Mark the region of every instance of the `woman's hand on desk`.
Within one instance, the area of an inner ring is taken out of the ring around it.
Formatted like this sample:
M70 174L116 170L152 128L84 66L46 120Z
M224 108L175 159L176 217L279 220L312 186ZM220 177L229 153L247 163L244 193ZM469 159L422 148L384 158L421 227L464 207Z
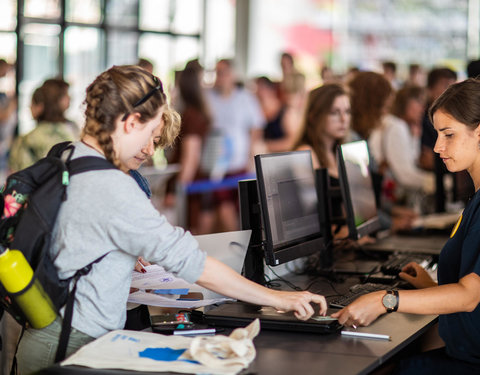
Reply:
M319 305L319 314L323 316L326 314L327 308L327 303L325 297L320 295L314 294L307 291L299 292L291 292L271 290L277 296L275 296L278 302L271 306L280 311L293 311L296 317L301 320L308 320L315 312L311 303Z
M399 277L413 285L415 288L420 289L437 286L437 283L433 280L425 269L421 266L415 262L411 262L405 266L399 274Z
M386 310L382 303L382 299L385 294L385 291L378 291L361 296L352 303L339 311L330 315L334 318L337 318L339 323L348 326L368 326L381 315L386 312Z
M327 308L327 303L323 296L311 293L307 291L295 292L280 291L267 288L251 281L245 278L221 262L207 255L203 272L200 276L196 283L217 293L243 301L262 306L269 306L281 311L293 311L296 317L302 320L307 320L315 313L311 303L318 304L320 314L325 316Z

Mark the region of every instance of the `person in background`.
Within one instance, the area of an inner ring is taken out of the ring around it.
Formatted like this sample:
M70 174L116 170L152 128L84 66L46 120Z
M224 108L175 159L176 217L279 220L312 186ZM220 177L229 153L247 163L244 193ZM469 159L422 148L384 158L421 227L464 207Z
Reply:
M421 65L416 63L411 63L413 64L409 64L408 71L408 77L404 84L404 87L412 85L412 86L416 86L425 87L426 83L426 78L424 70Z
M0 92L0 124L10 119L12 115L16 109L16 102L13 98L9 98L6 92ZM13 67L4 59L0 59L0 79L6 77L9 72Z
M180 163L180 169L179 173L170 184L169 191L165 199L167 206L173 206L175 202L175 187L171 184L180 184L183 188L194 182L208 177L200 171L200 162L206 137L211 127L212 118L203 87L203 68L196 60L188 63L184 70L180 72L177 83L179 104L178 110L181 115L181 128L178 142L169 150L168 163ZM187 197L187 228L194 234L202 234L213 233L214 217L211 209L212 203L212 193L192 194Z
M467 77L472 78L476 78L480 76L480 60L470 60L468 63L466 68L467 72Z
M475 186L475 193L465 208L440 254L438 265L438 284L434 282L427 272L416 263L409 263L398 276L411 283L418 290L401 290L397 292L379 291L362 296L349 305L331 316L338 318L339 323L349 326L367 326L384 313L401 312L415 314L439 314L439 333L445 345L435 350L419 354L401 361L394 374L398 375L421 374L445 374L460 373L466 375L480 373L480 336L479 332L480 312L480 252L478 247L480 228L480 133L480 81L473 78L451 85L435 100L428 113L438 135L434 149L450 172L465 170L469 173Z
M253 170L253 156L257 153L256 149L263 148L263 131L265 120L259 104L257 98L244 88L236 86L236 77L232 60L222 59L216 63L216 79L213 87L207 91L208 102L212 116L212 125L207 140L205 151L202 156L204 161L202 168L204 172L208 173L212 179L220 180L226 177L235 178L241 176L247 172ZM237 188L214 191L214 199L220 231L227 231L238 230L238 199Z
M3 183L8 173L8 161L9 153L14 136L15 128L17 124L17 115L16 111L17 107L17 98L13 93L5 92L0 92L0 183ZM3 80L8 79L8 77L14 68L14 66L10 64L4 59L0 59L0 79Z
M419 168L417 164L420 151L421 124L425 107L425 92L423 88L416 86L408 86L399 90L396 94L391 113L384 116L382 126L373 130L368 141L372 155L379 164L384 166L384 173L388 173L393 179L395 186L395 203L404 204L411 207L415 203L415 198L427 194L433 194L435 185L433 174Z
M381 126L383 117L389 112L394 96L393 89L388 80L379 73L371 72L357 72L348 83L351 97L352 127L352 140L357 140L362 139L367 140L373 130Z
M68 188L69 199L62 204L52 234L52 242L49 250L60 278L67 278L79 267L107 254L77 285L71 332L67 355L108 332L123 327L126 313L121 307L126 305L131 279L131 273L139 256L161 265L169 272L221 294L255 304L272 306L278 310L293 311L298 318L307 319L315 313L311 303L319 304L322 316L326 313L325 297L307 292L285 292L268 289L244 278L222 263L206 255L191 234L178 227L174 227L155 209L146 195L128 174L129 170L137 168L140 161L135 157L145 148L154 149L156 128L161 127L163 133L158 145L163 147L172 143L179 131L179 115L168 106L161 81L137 66L115 66L99 75L87 89L85 119L81 142L76 142L73 159L84 156L104 157L118 168L80 174L71 178ZM62 319L58 317L50 326L39 330L27 328L20 342L17 355L19 370L22 375L28 375L51 365L56 351Z
M283 52L280 59L280 64L282 72L282 79L279 84L279 96L281 101L286 105L292 108L302 114L304 109L306 93L306 79L304 74L296 68L293 55L287 52Z
M69 85L61 79L48 79L33 93L31 108L32 115L37 123L35 128L30 132L15 139L10 152L9 167L12 172L28 167L46 155L47 153L54 144L64 141L73 141L79 138L79 128L65 117L65 111L69 108L70 99L68 92Z
M349 82L348 86L350 90L352 119L351 120L351 129L348 141L363 140L368 140L372 132L376 129L382 126L384 117L389 113L394 97L394 92L392 87L386 78L381 74L373 72L357 72ZM378 161L372 157L371 161L373 182L382 225L384 229L389 228L394 231L399 230L410 229L416 214L412 209L405 209L394 205L390 198L389 186L388 181L384 177Z
M320 76L323 84L336 83L338 83L339 79L339 78L335 76L334 71L327 65L323 65L320 70Z
M311 150L313 165L314 169L323 168L327 168L330 176L338 178L338 168L336 158L336 148L347 136L349 131L351 118L350 100L347 91L342 85L336 84L327 84L314 89L309 93L300 136L294 147L295 150Z
M384 77L389 81L391 85L394 90L398 90L401 85L397 77L397 65L395 62L391 61L386 61L382 63L383 73Z
M452 84L456 82L457 78L457 73L449 68L443 67L438 68L434 68L428 73L427 80L427 108ZM428 115L428 110L426 110L424 114L422 124L421 147L421 153L419 161L421 167L432 172L435 168L435 161L433 149L437 136Z
M266 120L266 125L264 129L264 140L268 152L281 152L291 150L296 139L301 121L299 114L293 107L283 103L278 96L277 87L268 77L263 76L255 79L256 87L256 94Z
M445 166L433 150L437 135L434 130L427 110L424 115L422 124L421 151L419 161L419 166L428 171L433 171L436 177L434 201L432 212L444 212L447 208L447 204L451 197L456 200L456 193L460 190L455 187L455 183L458 173L454 174L449 173ZM456 82L457 78L456 72L446 67L434 68L429 72L427 79L427 107L447 89L452 84ZM468 181L468 176L462 171L463 176L459 177L464 181ZM466 198L468 201L468 192Z

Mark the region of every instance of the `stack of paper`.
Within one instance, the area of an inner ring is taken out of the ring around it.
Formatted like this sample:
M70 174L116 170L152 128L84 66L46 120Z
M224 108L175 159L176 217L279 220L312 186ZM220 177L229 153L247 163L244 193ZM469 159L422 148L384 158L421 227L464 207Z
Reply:
M178 298L182 295L187 295L189 291L195 285L189 283L182 279L176 277L172 274L165 271L163 267L156 265L151 265L146 267L146 273L133 272L131 287L139 290L129 295L128 303L142 304L154 306L184 308L195 308L217 303L224 302L231 299L226 298L204 299L200 299Z

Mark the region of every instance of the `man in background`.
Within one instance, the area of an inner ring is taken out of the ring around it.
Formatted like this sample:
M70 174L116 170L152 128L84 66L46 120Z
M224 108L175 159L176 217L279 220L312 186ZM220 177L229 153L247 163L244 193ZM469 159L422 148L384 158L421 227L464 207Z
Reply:
M255 96L237 84L232 60L224 59L217 62L216 69L216 79L213 87L207 93L207 98L212 114L212 124L210 133L207 137L205 149L211 152L213 147L217 150L216 154L203 159L210 159L210 176L215 179L220 180L225 177L237 177L253 169L253 156L258 145L262 143L263 129L265 122L260 106ZM238 202L237 189L214 191L213 201L216 208L218 221L222 226L221 230L230 231L239 229L237 208ZM209 142L209 138L216 139L216 142Z

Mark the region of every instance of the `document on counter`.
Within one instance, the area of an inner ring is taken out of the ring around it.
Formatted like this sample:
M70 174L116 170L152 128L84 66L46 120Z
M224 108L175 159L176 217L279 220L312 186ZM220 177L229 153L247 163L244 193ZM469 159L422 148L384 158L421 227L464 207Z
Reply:
M132 282L131 287L139 289L178 290L178 289L183 290L187 289L187 292L193 285L180 278L175 277L172 273L167 272L163 267L156 265L145 266L146 273L136 272L132 272ZM187 294L185 293L172 293L175 294Z
M163 307L184 308L188 309L192 308L196 308L200 307L234 300L227 298L201 299L175 299L170 297L147 292L140 290L129 295L128 302L132 303Z

